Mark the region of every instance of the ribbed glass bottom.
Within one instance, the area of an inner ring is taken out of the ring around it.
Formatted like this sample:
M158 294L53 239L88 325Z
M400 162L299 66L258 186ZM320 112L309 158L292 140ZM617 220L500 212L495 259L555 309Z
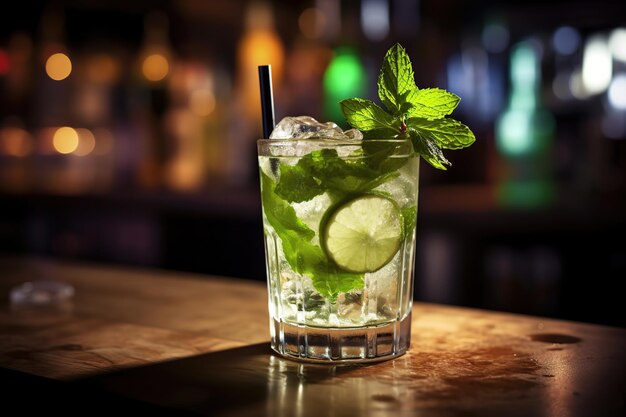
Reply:
M410 345L411 327L411 313L404 319L381 325L366 327L344 328L325 328L291 324L272 319L271 344L273 350L285 357L304 361L329 363L342 362L366 362L386 360L402 355L407 351Z

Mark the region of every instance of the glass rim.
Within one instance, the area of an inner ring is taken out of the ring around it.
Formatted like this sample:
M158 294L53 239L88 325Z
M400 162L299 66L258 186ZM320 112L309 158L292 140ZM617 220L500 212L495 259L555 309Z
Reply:
M372 143L404 144L411 141L409 138L403 139L371 139L345 140L340 140L325 138L299 138L277 139L269 139L266 138L262 139L257 139L257 145L274 145L272 146L292 144L303 142L306 142L312 144L327 144L332 145L359 146L365 142Z

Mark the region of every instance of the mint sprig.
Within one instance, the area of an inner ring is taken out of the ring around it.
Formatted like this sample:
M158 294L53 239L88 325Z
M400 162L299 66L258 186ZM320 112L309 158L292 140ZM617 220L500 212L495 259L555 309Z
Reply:
M443 154L442 149L461 149L469 146L475 142L475 136L469 128L460 122L448 117L458 105L460 98L454 94L442 89L436 88L419 89L415 84L412 64L405 49L399 44L395 44L385 55L378 80L378 95L385 109L371 101L359 98L343 100L340 104L342 112L350 125L364 132L364 140L375 138L406 138L412 141L414 150L433 167L444 170L450 163Z

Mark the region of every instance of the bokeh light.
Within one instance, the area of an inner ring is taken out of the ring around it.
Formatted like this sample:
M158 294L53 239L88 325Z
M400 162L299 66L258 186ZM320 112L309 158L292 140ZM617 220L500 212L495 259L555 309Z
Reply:
M554 94L558 99L563 100L568 100L574 98L570 89L570 80L571 74L565 71L557 73L554 79L552 85L552 89Z
M72 70L72 64L70 58L66 54L60 53L55 53L48 58L45 66L47 75L52 79L58 81L64 80L71 74Z
M626 62L626 28L617 28L612 31L609 38L609 47L614 58L621 61Z
M24 157L29 155L33 149L33 141L29 132L21 128L15 127L8 127L0 130L0 153L16 157Z
M565 55L570 55L574 53L578 48L580 44L580 35L576 29L572 27L568 26L562 26L557 29L554 33L552 40L552 44L555 51L560 54Z
M577 99L582 100L586 99L589 95L584 86L582 79L582 73L579 69L572 72L572 73L569 79L569 89L572 95Z
M547 147L554 127L551 115L540 106L539 93L539 87L541 82L540 61L536 46L530 41L525 41L514 46L511 53L510 62L510 69L512 88L508 109L500 117L496 126L496 145L502 154L512 158L536 154Z
M299 26L300 30L304 36L310 39L319 39L322 35L326 20L325 16L319 9L315 8L306 8L300 15L298 21Z
M214 111L216 103L214 93L209 89L198 89L191 94L189 103L191 111L198 116L203 117L210 115Z
M590 94L595 94L600 93L606 90L611 82L612 72L612 57L605 37L601 35L596 35L589 38L585 46L583 58L582 73L582 80L585 90Z
M77 132L79 141L73 153L73 154L79 156L85 156L90 154L94 150L96 143L94 134L90 130L81 128L75 130Z
M325 109L326 115L329 119L338 121L343 120L343 116L337 103L344 99L355 97L364 97L367 79L365 70L358 55L355 50L347 47L342 47L337 49L336 54L329 64L324 75L323 81L325 96Z
M259 84L257 66L271 63L273 87L278 91L281 87L283 76L283 69L285 58L285 48L281 38L274 28L274 19L272 10L267 3L259 3L251 2L246 9L245 24L246 28L236 47L237 51L237 80L240 98L243 102L245 116L250 120L260 120L261 108L259 98Z
M498 127L497 144L502 153L506 155L522 155L527 153L531 150L533 143L532 121L529 112L516 110L509 112L503 114L499 122Z
M169 63L165 56L157 53L146 56L142 64L142 73L146 79L153 82L157 82L162 80L168 75L169 71Z
M57 129L53 137L53 144L54 148L58 153L63 154L69 154L73 152L77 149L79 142L79 136L76 130L70 127L62 127Z
M361 22L363 31L367 38L373 41L379 41L385 38L389 31L389 5L387 0L363 0L361 6Z
M626 110L626 73L620 73L614 77L609 87L608 92L608 98L609 102L615 109L620 110Z

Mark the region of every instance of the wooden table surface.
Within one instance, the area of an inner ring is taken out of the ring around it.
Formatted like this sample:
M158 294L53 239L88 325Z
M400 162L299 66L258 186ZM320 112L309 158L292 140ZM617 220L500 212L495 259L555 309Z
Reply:
M338 366L302 364L273 355L269 347L266 289L260 282L153 270L16 258L0 258L0 289L5 296L0 311L0 378L3 394L1 412L14 405L25 411L55 410L83 415L111 415L122 410L141 415L320 416L619 416L625 416L625 329L438 305L419 303L414 304L412 346L408 354L394 360L375 364ZM17 283L46 278L72 283L76 292L72 303L59 308L18 308L8 303L8 292Z

